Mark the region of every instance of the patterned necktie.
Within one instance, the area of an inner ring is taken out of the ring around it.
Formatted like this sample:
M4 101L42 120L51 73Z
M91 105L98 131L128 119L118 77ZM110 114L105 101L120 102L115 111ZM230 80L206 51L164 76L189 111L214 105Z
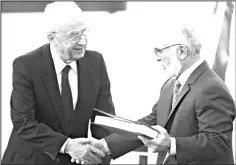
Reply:
M72 94L69 82L68 75L71 68L70 65L66 65L62 71L62 77L61 88L62 86L61 92L62 100L64 109L65 119L66 123L69 125L70 114L73 110L73 105Z
M172 110L176 102L176 98L179 93L179 90L181 86L180 81L179 83L178 79L175 79L174 82L173 96L172 105Z

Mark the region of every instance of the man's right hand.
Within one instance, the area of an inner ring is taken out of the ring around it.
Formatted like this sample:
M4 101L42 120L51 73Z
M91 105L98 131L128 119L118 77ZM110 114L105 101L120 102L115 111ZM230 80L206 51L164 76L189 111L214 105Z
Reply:
M65 147L65 153L69 154L72 158L73 159L77 160L77 164L80 161L86 162L88 164L97 164L102 162L101 158L105 156L104 152L101 151L93 146L89 144L89 140L85 138L79 138L77 139L68 139L68 141Z

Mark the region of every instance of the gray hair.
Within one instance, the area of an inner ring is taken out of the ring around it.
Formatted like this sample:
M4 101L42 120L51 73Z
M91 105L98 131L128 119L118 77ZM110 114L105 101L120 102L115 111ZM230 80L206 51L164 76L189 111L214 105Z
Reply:
M73 26L78 25L85 26L85 22L82 10L81 10L75 2L62 2L58 1L60 2L54 2L49 4L45 7L44 14L45 26L44 24L45 32L49 32L56 31L62 28L73 28Z
M189 53L194 55L196 54L200 54L200 52L202 45L200 41L199 42L199 37L198 39L196 33L195 35L195 30L193 28L185 27L182 30L182 34L184 38L186 41Z

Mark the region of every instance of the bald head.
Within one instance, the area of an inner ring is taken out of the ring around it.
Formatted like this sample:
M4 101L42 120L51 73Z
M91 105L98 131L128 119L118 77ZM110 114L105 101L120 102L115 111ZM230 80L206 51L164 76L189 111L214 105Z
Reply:
M54 2L47 5L44 12L44 18L46 21L45 27L46 32L63 31L65 30L68 31L71 29L74 29L74 27L81 27L81 29L84 29L86 27L82 10L79 8L75 2Z
M167 21L160 27L162 30L158 32L159 34L158 38L155 40L157 41L156 46L160 48L175 44L183 44L187 46L189 55L200 55L200 53L203 43L204 40L207 35L205 34L206 32L204 25L197 20L193 17L189 18L182 17L178 17L174 19L172 17L171 21Z

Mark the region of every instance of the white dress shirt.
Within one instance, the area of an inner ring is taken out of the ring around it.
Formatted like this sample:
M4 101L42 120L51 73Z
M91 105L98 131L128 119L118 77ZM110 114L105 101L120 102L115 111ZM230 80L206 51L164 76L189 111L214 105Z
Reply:
M183 87L187 80L195 69L204 61L204 59L200 59L191 66L180 75L178 79L181 85L180 90L179 88L179 92L180 94ZM176 139L172 137L171 138L171 142L170 153L168 154L172 155L176 155Z

